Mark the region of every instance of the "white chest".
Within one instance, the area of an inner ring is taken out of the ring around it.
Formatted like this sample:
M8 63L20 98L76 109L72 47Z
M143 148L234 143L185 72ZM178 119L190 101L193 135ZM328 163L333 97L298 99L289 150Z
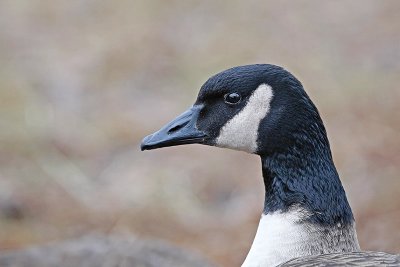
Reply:
M294 258L305 256L339 252L351 252L360 250L355 229L354 223L347 225L338 224L335 226L321 226L314 224L303 222L304 216L307 216L307 212L300 210L293 210L283 213L276 212L271 214L262 215L256 235L251 248L242 266L243 267L264 267L275 266Z
M289 212L285 213L275 213L266 215L262 215L256 235L251 248L242 266L242 267L271 266L275 266L295 257L298 257L303 255L309 239L309 235L305 226L299 223L297 223L300 219L298 212Z

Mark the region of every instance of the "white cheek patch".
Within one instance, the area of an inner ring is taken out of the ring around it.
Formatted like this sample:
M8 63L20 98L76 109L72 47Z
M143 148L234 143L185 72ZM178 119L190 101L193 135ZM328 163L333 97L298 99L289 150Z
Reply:
M219 135L216 140L216 146L222 147L254 153L257 149L258 130L260 122L266 115L270 108L270 103L273 96L272 88L266 84L260 84L250 97L245 107L222 127Z

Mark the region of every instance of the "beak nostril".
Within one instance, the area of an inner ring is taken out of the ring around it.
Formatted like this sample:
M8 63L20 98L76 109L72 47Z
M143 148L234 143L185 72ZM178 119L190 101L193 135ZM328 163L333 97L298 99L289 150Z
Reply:
M172 128L168 130L168 134L171 134L179 130L185 126L190 122L188 121L184 122L184 123L173 126Z

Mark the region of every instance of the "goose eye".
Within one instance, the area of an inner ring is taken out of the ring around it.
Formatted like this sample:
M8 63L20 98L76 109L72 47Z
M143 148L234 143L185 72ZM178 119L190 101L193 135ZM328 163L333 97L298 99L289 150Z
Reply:
M225 103L232 105L238 104L241 100L241 98L240 94L236 93L228 93L224 95L224 99Z

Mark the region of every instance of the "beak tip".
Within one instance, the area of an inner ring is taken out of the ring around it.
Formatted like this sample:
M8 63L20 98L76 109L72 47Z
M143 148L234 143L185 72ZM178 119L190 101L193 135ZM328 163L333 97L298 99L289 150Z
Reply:
M152 135L149 135L144 138L143 139L140 145L140 147L141 151L148 150L150 148L149 143L149 142L152 137Z
M142 151L146 150L146 145L142 143L141 142L140 149Z

